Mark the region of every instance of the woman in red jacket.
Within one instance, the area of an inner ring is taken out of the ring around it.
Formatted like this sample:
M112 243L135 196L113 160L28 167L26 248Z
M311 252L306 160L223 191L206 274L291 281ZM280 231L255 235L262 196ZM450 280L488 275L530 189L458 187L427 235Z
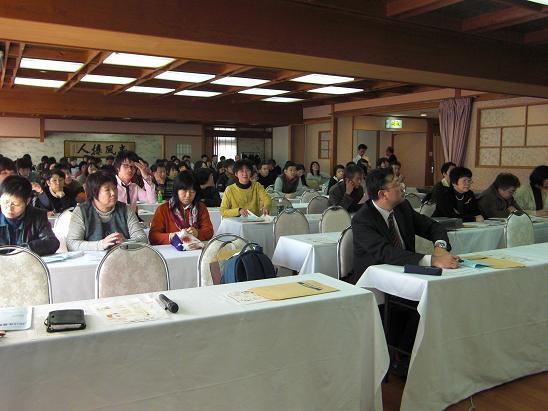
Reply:
M206 241L212 238L213 234L213 229L207 208L203 202L198 201L197 193L199 192L200 188L192 172L182 172L175 178L174 182L173 191L174 195L168 202L163 204L158 207L152 220L149 235L149 242L154 245L170 244L173 236L178 234L182 229L202 241Z

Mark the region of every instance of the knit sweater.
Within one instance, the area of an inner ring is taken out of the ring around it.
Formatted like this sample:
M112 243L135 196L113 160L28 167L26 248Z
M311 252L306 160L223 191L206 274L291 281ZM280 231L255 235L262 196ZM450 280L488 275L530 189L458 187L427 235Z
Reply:
M240 188L237 184L233 184L227 187L224 193L221 204L220 210L222 217L235 217L240 215L239 209L244 207L256 215L262 215L262 208L269 208L271 204L271 200L264 188L259 182L252 182L250 187L246 189Z
M169 203L162 203L156 210L150 225L149 240L152 245L159 245L170 244L169 238L169 234L180 231L173 219L169 207ZM207 208L202 202L197 202L198 212L198 239L202 241L206 241L212 238L213 234L213 229ZM189 220L190 209L184 210L184 217Z

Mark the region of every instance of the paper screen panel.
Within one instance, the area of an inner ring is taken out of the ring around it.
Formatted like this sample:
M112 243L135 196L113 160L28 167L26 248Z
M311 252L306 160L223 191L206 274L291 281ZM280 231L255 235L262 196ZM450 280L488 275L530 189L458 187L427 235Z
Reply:
M479 164L483 166L499 166L499 162L500 148L481 148L479 154L480 160Z
M527 146L546 146L548 149L548 126L529 126L527 129ZM543 163L544 164L546 163L546 159Z
M500 128L486 128L480 130L480 147L495 146L500 146Z
M548 124L548 104L544 104L542 105L530 105L528 108L528 114L527 119L528 125L543 124Z
M545 149L531 148L503 148L501 156L501 166L509 166L532 167L546 163L547 153Z
M525 127L512 127L508 128L502 128L502 146L525 146Z
M490 127L513 126L525 125L526 111L526 106L518 106L520 107L515 107L492 109L485 109L481 111L481 120L480 127Z

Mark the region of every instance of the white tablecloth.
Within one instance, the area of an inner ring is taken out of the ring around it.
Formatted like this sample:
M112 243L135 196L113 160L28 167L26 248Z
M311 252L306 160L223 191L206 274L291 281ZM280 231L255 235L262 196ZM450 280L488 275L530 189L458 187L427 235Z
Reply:
M337 278L337 243L341 233L337 232L323 233L288 236L282 236L278 241L272 260L274 265L285 267L303 274L308 274L316 272L320 272L320 267L322 273Z
M53 302L61 302L91 299L95 298L95 271L101 259L107 252L98 251L85 252L84 256L60 262L46 264L50 272ZM170 276L170 283L171 289L197 287L197 264L201 251L178 251L171 245L153 246L163 255L167 262Z
M208 210L211 222L214 230L214 234L217 234L218 229L221 223L222 218L220 212L220 207L207 207Z
M137 205L139 212L142 210L146 210L152 212L153 214L161 203L138 203Z
M11 332L0 342L0 396L2 411L40 410L71 411L114 410L118 411L163 410L238 411L280 410L319 411L382 411L381 383L388 366L388 355L378 311L371 293L319 274L310 278L337 288L341 291L316 296L244 305L226 297L227 292L247 289L254 286L292 282L293 277L166 292L179 306L179 312L164 320L120 325L109 324L94 311L95 300L35 307L32 330ZM84 308L88 329L48 335L42 322L51 309ZM107 301L123 301L128 297L119 297Z
M263 247L263 251L268 257L272 258L274 250L273 222L264 222L260 223L246 222L242 222L237 218L224 218L221 223L217 232L217 234L221 234L230 233L238 235L251 242L257 243ZM306 217L309 223L310 231L312 233L317 233L319 230L319 222L321 215L319 214L307 214Z
M369 267L356 285L377 290L404 298L419 301L418 309L420 320L402 400L401 410L438 411L475 393L523 376L548 370L548 243L498 250L481 253L488 255L511 258L524 263L528 267L517 269L495 270L491 268L444 270L442 277L404 274L403 267L383 265Z

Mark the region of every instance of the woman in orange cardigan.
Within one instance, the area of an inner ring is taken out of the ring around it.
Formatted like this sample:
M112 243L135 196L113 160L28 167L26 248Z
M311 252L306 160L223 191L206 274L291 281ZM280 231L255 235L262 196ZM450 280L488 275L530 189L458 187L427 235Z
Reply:
M170 244L172 237L176 235L183 229L188 233L196 237L202 241L206 241L212 238L213 234L213 229L207 208L203 202L198 201L196 195L200 188L192 172L182 172L175 178L174 182L173 191L174 195L168 202L163 204L158 207L152 220L149 235L149 240L152 245L157 245Z

